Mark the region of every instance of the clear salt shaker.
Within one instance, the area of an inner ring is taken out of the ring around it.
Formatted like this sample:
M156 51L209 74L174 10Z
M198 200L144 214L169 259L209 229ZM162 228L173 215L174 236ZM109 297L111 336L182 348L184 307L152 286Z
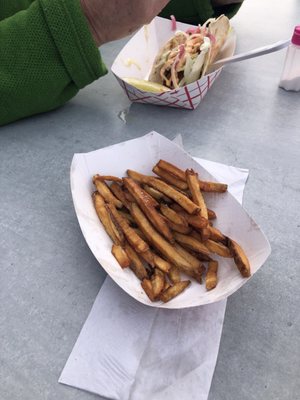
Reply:
M300 25L295 27L291 42L287 50L284 66L279 86L284 89L290 91L300 91Z

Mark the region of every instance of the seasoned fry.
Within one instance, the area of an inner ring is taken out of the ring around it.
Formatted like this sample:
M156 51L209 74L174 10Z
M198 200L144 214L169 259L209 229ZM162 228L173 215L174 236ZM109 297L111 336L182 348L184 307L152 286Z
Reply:
M124 248L127 255L131 262L130 264L130 268L139 279L142 280L148 277L147 271L144 266L139 256L131 246L127 243L125 243L125 247Z
M143 289L147 295L150 300L150 301L154 302L155 300L155 298L153 292L151 280L147 279L143 279L141 283L141 285Z
M137 204L133 203L131 209L131 213L137 223L139 227L146 237L149 242L169 261L174 264L180 267L182 266L186 268L190 268L190 264L177 252L175 248L160 235L152 226L140 209Z
M205 241L205 245L209 250L211 252L219 255L225 258L232 258L232 256L231 252L228 247L219 242L215 242L215 241L208 239L210 240Z
M157 298L163 290L165 285L165 278L164 273L157 268L155 268L154 273L151 278L152 287L154 298Z
M98 175L95 175L93 179L96 180L103 181L101 182L105 181L109 181L122 183L122 179L118 177L109 175L102 175L96 174Z
M169 220L174 223L179 225L183 225L187 227L188 227L188 223L186 219L181 215L166 205L165 204L161 204L160 206L160 210L163 215Z
M113 193L117 199L121 201L125 208L126 207L129 211L130 206L130 202L127 199L121 187L118 183L114 182L110 185L110 188Z
M155 254L154 255L154 265L162 271L166 273L168 273L172 266L169 262L163 259L159 256Z
M211 260L208 265L208 269L206 275L206 288L207 290L211 290L215 288L217 285L218 280L217 276L218 268L218 262L214 260Z
M112 220L109 213L106 208L105 202L103 198L98 192L94 192L92 196L96 212L98 216L106 231L114 243L118 245L124 243L124 236L122 232L117 229Z
M167 239L172 243L174 240L173 235L168 225L163 217L158 212L155 207L159 205L158 204L155 199L154 199L137 184L133 179L129 178L124 178L123 180L125 186L129 191L136 201L142 210L146 215L156 229Z
M118 262L122 269L126 268L130 266L130 260L127 254L121 246L114 244L112 247L112 253Z
M202 243L193 237L188 235L181 234L176 232L174 232L174 236L176 241L181 244L190 249L198 253L200 253L209 256L209 251L207 247Z
M236 242L233 240L229 238L227 238L227 243L230 250L234 259L235 263L239 270L242 276L247 278L251 276L250 264L248 259L244 251L240 245Z
M177 190L171 187L166 183L158 179L154 178L150 178L147 183L152 187L153 187L158 190L164 194L168 197L172 199L176 202L190 214L197 214L200 210L199 206L198 206L194 203L186 196Z
M179 179L183 181L187 181L186 180L185 172L172 164L167 162L163 160L160 160L156 165L160 168L170 173L175 176ZM199 185L200 189L206 192L226 192L228 187L228 185L221 183L215 182L211 182L199 180Z
M117 210L113 204L106 204L106 206L109 211L118 225L119 225L128 241L138 253L141 253L146 251L149 250L149 246L142 238L138 236L134 229L130 227L128 222L127 219L122 216Z
M185 190L188 188L186 182L184 182L175 177L175 176L160 168L156 165L152 170L152 171L166 182L169 184L170 184L181 190Z
M179 268L173 265L169 271L168 276L169 279L173 284L181 281L181 277Z
M114 204L117 208L122 208L123 206L122 202L116 198L112 192L110 190L106 183L96 179L97 175L93 177L93 183L95 184L97 191L101 194L105 201L105 202Z
M154 198L159 201L162 201L167 204L172 202L172 200L170 199L162 193L155 189L145 184L143 186L144 190Z
M189 286L191 282L188 280L186 281L181 281L177 283L170 287L166 290L160 295L160 300L161 300L166 303L181 293Z

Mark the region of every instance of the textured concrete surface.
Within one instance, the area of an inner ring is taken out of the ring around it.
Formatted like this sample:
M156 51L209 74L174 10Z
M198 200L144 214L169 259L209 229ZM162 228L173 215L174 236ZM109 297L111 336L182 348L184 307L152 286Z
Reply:
M193 155L251 169L245 192L245 207L261 226L270 240L273 251L268 261L249 283L229 298L218 361L211 389L209 400L292 400L300 398L299 288L300 180L299 166L300 152L300 94L286 92L277 88L284 60L284 51L275 54L227 67L197 111L183 111L139 105L130 105L111 74L88 87L67 105L59 110L0 128L0 400L20 400L95 399L99 397L57 384L57 380L104 279L104 274L85 243L74 213L69 186L69 167L74 152L85 152L142 135L154 129L170 138L181 132L186 147ZM238 36L238 50L242 51L290 37L294 25L300 22L300 0L272 1L246 0L240 12L233 20ZM102 53L108 65L113 61L124 41L104 46ZM126 124L118 117L123 110L126 115Z

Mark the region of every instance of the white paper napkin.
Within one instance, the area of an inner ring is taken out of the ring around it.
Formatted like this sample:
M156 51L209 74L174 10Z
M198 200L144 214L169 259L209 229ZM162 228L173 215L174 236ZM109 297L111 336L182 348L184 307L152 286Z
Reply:
M189 399L206 400L208 396L217 358L227 300L212 304L188 309L174 310L152 308L137 302L118 287L108 276L99 293L59 379L61 383L88 391L110 399L121 400L174 400ZM219 180L228 183L230 192L241 202L246 181L248 177L248 170L194 158L206 169Z

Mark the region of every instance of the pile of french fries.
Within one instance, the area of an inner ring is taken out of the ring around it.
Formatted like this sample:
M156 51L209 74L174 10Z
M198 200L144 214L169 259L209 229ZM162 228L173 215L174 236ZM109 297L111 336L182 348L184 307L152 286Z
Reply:
M207 208L204 192L224 193L227 189L227 184L199 180L198 173L189 168L185 171L161 159L153 168L154 176L148 176L132 170L127 170L127 177L119 178L114 176L96 175L92 178L96 189L92 196L96 212L107 233L113 242L112 253L122 268L130 268L141 282L142 287L150 300L168 302L187 288L193 279L201 285L204 276L207 291L214 289L218 282L218 262L212 258L214 254L227 258L232 258L243 277L251 276L249 260L240 245L213 226L213 220L217 218L215 212Z

